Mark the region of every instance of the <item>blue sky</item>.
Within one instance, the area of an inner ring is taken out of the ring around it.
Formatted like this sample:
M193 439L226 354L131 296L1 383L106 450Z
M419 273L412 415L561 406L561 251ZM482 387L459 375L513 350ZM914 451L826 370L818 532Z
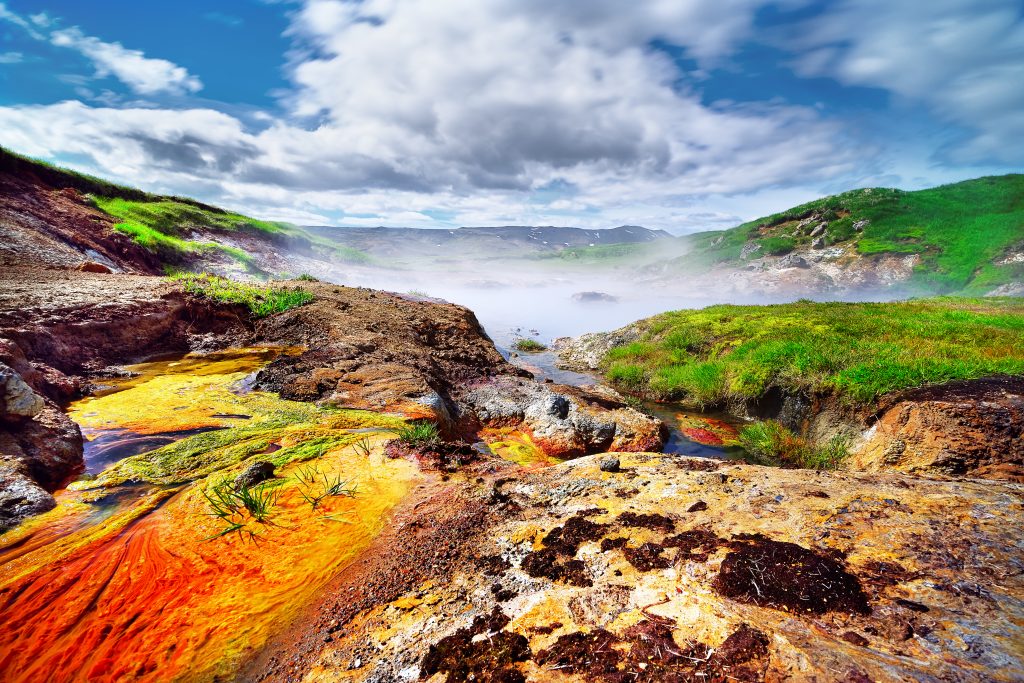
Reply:
M628 222L681 232L725 227L830 192L871 185L917 188L993 173L1019 172L1024 163L1024 6L1015 0L840 0L836 1L556 0L237 0L231 3L155 2L1 0L0 5L0 145L156 191L191 195L256 215L304 223L435 227L494 224L548 224L610 227Z

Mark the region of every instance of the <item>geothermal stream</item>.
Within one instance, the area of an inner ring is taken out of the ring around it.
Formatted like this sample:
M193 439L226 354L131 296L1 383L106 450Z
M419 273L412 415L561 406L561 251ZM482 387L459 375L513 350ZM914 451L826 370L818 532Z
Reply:
M0 608L9 617L0 626L0 669L20 672L11 682L41 680L54 670L69 672L70 680L135 678L140 680L205 679L232 672L313 599L326 584L370 545L391 511L425 476L410 462L385 458L380 446L392 437L398 419L362 411L333 411L247 389L254 373L286 349L258 348L148 362L126 368L127 374L67 408L86 436L86 474L57 495L58 507L23 524L0 540ZM724 445L735 440L735 421L726 416L690 414L670 405L645 405L672 428L666 451L694 456L738 458L742 450ZM220 482L232 480L243 462L260 455L277 465L276 477L264 486L277 497L272 516L261 522L244 514L219 515L210 497ZM558 463L533 444L527 433L489 428L480 434L495 454L531 469ZM557 369L553 352L513 356L512 360L544 380L579 385L598 381L592 376ZM312 507L313 487L343 479L356 495L328 496Z
M325 411L258 392L241 392L245 378L273 358L277 351L252 349L129 367L137 375L70 406L69 413L92 439L88 469L93 472L57 494L58 506L1 537L0 548L0 669L17 675L8 682L46 680L55 671L65 672L68 680L206 680L232 672L374 539L389 513L421 477L413 463L383 458L379 446L397 421L369 413ZM306 463L281 464L269 486L278 498L271 517L262 524L249 519L236 531L213 513L205 494L225 476L217 470L258 452L283 462L311 440L320 447ZM314 471L327 482L343 477L356 496L329 496L311 510L296 474ZM184 435L194 435L165 447L157 467L137 458L110 460ZM175 459L191 469L184 477ZM367 456L359 444L374 448Z

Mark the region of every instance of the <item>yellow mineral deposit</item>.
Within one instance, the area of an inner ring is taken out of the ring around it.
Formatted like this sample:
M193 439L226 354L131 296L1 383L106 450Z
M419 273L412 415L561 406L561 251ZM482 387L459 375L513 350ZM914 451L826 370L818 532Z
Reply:
M202 457L187 447L189 438L165 448L163 457L135 456L133 467L118 462L94 481L81 482L58 494L58 507L0 538L0 603L7 618L0 620L0 669L14 675L10 682L46 680L59 671L65 681L206 680L231 671L245 654L261 647L272 633L369 544L418 475L413 464L381 457L381 447L397 419L358 411L339 411L288 402L262 392L236 393L238 381L270 360L278 351L246 350L209 357L196 356L129 368L138 375L118 384L117 390L75 403L70 414L82 424L99 430L126 429L141 435L206 427L227 427ZM277 477L262 486L275 500L263 522L255 519L243 508L232 517L241 527L227 534L226 520L217 516L206 496L219 482L232 480L251 460L277 456ZM243 442L255 431L280 448L267 454L237 459L231 445L233 430ZM356 495L325 495L314 510L309 501L340 480ZM250 419L239 422L216 414L246 414ZM157 471L169 462L174 466L171 475ZM298 422L276 420L281 414L299 418ZM201 458L203 468L189 470Z

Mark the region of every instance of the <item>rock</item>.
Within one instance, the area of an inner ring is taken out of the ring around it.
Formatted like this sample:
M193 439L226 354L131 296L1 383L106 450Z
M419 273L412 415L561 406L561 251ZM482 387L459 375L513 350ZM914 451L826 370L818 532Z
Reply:
M862 219L853 223L853 229L859 232L863 231L865 227L870 224L870 220L866 219Z
M473 413L481 426L514 427L530 432L535 443L550 455L557 457L573 457L606 450L633 451L659 449L664 441L664 427L661 422L624 405L614 391L604 390L599 393L582 388L536 383L517 378L502 377L475 387L459 400L464 410ZM619 408L608 403L618 400Z
M729 474L727 484L675 455L605 453L522 474L503 491L512 501L480 522L464 557L431 576L433 605L394 616L398 604L421 596L421 583L366 610L321 655L304 665L316 680L404 680L401 672L449 653L476 652L491 662L513 638L532 659L508 662L500 678L478 669L478 680L550 681L555 676L569 680L617 680L627 664L642 681L681 680L807 681L1024 680L1024 653L1020 651L1016 620L1024 590L1024 576L1019 572L1020 486L1001 482L941 481L900 475L777 469L722 462ZM602 479L601 463L616 456L633 476L628 489ZM502 559L500 585L515 588L516 598L500 603L491 590L496 572L482 557ZM626 515L673 519L674 529L622 525ZM344 670L360 655L368 674L352 677ZM709 504L699 515L678 515L698 500ZM768 510L780 490L786 492L785 505ZM452 634L465 633L460 648L453 648Z
M604 356L611 348L631 343L639 339L641 331L635 324L631 324L612 332L604 333L588 333L575 338L566 337L555 339L551 348L558 354L560 367L581 371L598 370Z
M79 264L76 268L77 271L82 272L92 273L109 274L113 273L113 270L104 264L88 261Z
M26 475L24 466L16 462L0 460L0 532L10 529L27 517L45 512L56 507L56 502L53 496Z
M596 291L575 292L572 296L572 300L578 303L612 303L618 301L618 297L604 292Z
M36 393L10 366L0 363L0 420L13 421L19 421L32 418L43 410L45 404L43 398Z
M828 222L823 222L819 224L811 231L809 236L813 238L821 236L824 233L828 226Z
M619 458L612 456L611 456L600 459L599 468L602 472L616 473L620 471L620 462Z
M823 249L826 245L826 241L824 237L818 237L812 241L811 246L814 249Z
M239 489L252 487L262 482L273 478L275 473L275 467L272 463L264 461L257 461L249 465L242 473L238 475L234 481L235 488Z
M740 254L740 259L746 259L761 251L762 245L758 243L746 242L742 248Z
M799 255L794 253L791 253L779 259L776 265L780 268L809 268L810 266L806 259Z
M848 465L853 468L875 471L896 469L907 472L934 472L948 475L992 477L1024 481L1024 377L994 377L956 382L913 390L884 400L877 420L854 447Z

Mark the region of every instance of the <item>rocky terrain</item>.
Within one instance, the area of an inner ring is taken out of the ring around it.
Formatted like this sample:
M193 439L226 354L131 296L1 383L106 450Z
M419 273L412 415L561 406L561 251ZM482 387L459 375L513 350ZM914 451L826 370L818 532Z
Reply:
M320 402L431 419L445 427L449 436L470 439L485 425L526 429L555 456L568 457L610 449L645 450L661 447L662 424L628 407L613 395L589 393L573 388L537 384L502 358L468 309L453 305L414 300L393 294L313 282L300 283L314 298L310 304L258 321L245 309L185 293L180 285L162 278L71 271L12 268L5 272L0 290L0 336L5 402L2 412L4 443L4 482L0 489L0 509L6 525L53 506L51 493L82 469L82 448L79 430L60 410L61 405L89 390L90 382L113 366L162 354L252 345L302 347L300 352L280 357L258 375L255 386L278 392L286 399Z
M405 591L374 592L348 578L334 586L299 637L283 638L249 673L254 680L309 681L626 681L782 681L1014 681L1024 676L1019 647L1024 609L1019 524L1022 492L1018 485L971 481L936 481L893 474L840 474L774 469L649 454L622 454L614 471L597 455L501 480L500 496L482 485L463 493L455 514L451 494L442 492L401 521L397 537L414 546L456 527L459 536L417 572ZM386 547L378 546L360 569L360 576L387 576ZM394 544L397 536L384 535L380 543Z

